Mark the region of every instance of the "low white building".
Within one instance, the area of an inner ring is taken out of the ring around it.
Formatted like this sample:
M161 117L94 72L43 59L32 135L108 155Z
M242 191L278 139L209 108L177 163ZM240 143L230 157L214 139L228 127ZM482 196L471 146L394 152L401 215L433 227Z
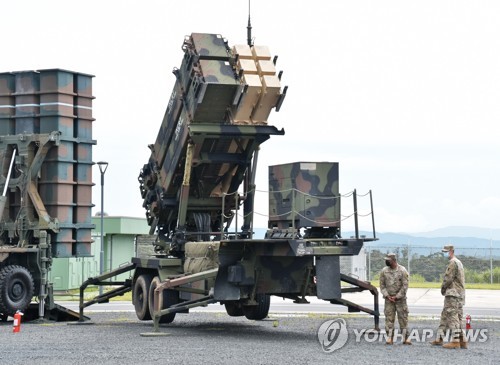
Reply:
M357 279L365 281L367 280L367 273L366 260L367 254L364 246L360 251L358 255L354 256L340 256L340 269L341 273L346 275L351 276Z

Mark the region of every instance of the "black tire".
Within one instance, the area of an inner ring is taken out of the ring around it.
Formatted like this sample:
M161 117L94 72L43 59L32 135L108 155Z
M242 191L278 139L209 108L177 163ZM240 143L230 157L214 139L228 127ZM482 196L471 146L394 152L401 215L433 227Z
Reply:
M148 274L141 274L136 280L133 289L133 296L132 300L134 305L136 314L139 320L151 320L151 314L149 308L149 304L148 300L149 296L149 291L151 284L152 280L152 276Z
M179 302L179 295L177 291L169 289L163 290L163 305L161 309L167 308ZM152 315L154 312L154 292L156 288L162 281L158 277L154 277L151 284L149 292L149 310ZM159 323L170 323L174 320L176 313L170 313L161 317Z
M261 320L267 317L269 312L270 306L270 295L262 294L256 294L256 300L258 304L254 306L244 306L242 307L245 317L250 320Z
M23 312L27 309L34 295L34 281L32 275L25 267L14 265L10 265L0 269L0 314L13 316L18 309Z
M239 302L235 301L229 301L224 303L226 311L228 315L234 317L243 316L244 314L243 309Z

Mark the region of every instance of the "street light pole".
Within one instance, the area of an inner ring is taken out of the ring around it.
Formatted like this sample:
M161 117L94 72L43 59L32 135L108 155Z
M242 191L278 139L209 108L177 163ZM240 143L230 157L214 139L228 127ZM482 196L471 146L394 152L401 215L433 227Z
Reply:
M101 176L101 201L100 224L100 275L102 275L104 270L104 248L103 233L104 229L103 225L104 219L103 221L104 211L103 207L104 201L104 175L106 171L108 166L108 162L100 161L96 163L98 164ZM103 294L102 286L99 286L99 295Z

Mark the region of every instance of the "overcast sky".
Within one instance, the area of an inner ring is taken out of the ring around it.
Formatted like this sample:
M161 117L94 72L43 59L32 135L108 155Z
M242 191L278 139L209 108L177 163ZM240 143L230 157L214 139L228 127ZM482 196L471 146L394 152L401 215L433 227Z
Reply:
M279 56L277 68L284 71L281 83L290 88L280 113L271 113L270 123L286 130L285 136L277 136L264 143L259 156L258 189L267 191L267 166L296 161L334 161L340 163L340 188L342 193L373 191L376 228L382 232L420 232L453 225L499 228L500 210L500 1L323 1L274 1L252 0L252 21L255 44L269 46L271 53ZM27 1L2 2L0 28L2 36L0 72L54 68L62 68L95 75L93 83L94 105L94 161L104 160L110 162L105 177L105 210L109 215L144 216L137 178L142 165L150 158L147 145L154 142L175 81L172 69L181 65L183 37L193 32L220 33L231 45L246 43L247 0L131 1ZM100 210L99 170L94 166L94 196L95 212ZM256 211L267 213L267 196L258 197ZM353 212L349 201L343 201L343 216ZM256 226L265 227L267 218L256 216ZM370 220L365 219L360 228L369 228Z

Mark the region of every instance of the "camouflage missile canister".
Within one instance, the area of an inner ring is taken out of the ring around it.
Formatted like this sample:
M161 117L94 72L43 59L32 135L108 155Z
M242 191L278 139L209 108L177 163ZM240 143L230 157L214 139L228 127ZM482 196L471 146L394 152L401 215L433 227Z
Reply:
M338 163L322 162L298 162L288 164L269 166L269 228L277 228L282 229L297 228L331 227L335 233L340 230L339 170Z
M220 231L223 224L231 220L238 200L232 198L222 202L226 195L236 192L241 184L250 173L253 156L259 145L272 135L285 133L267 125L268 114L284 97L267 47L250 46L235 46L231 49L223 36L216 34L193 33L185 38L182 47L184 54L180 68L173 69L176 80L155 144L150 145L151 158L143 168L139 177L141 194L148 221L153 230L157 229L167 236L172 235L176 226L185 231ZM178 188L184 184L184 199ZM226 207L222 213L220 206Z
M54 257L91 256L91 212L92 206L92 146L96 143L92 138L92 79L92 75L59 69L45 69L43 70L0 73L0 109L1 163L3 174L0 180L4 185L12 151L16 148L20 163L9 184L10 188L1 225L3 242L16 241L19 224L26 228L26 236L29 230L43 229L39 221L47 213ZM25 201L26 207L21 207L21 196L26 193L23 179L32 180L30 195L32 203ZM28 171L37 179L26 176ZM35 189L40 199L34 197ZM20 175L18 171L24 171L25 175ZM19 219L23 220L23 224L15 221ZM21 245L30 243L25 241Z

